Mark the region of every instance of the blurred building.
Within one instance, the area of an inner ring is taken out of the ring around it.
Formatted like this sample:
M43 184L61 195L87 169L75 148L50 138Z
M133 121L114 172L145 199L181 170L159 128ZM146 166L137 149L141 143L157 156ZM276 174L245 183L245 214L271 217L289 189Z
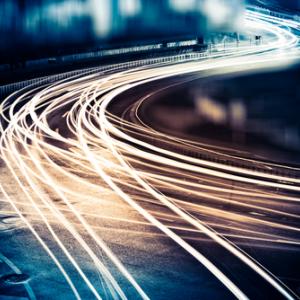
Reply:
M129 42L139 42L162 39L193 36L199 36L208 30L231 30L231 27L236 25L232 20L238 20L241 15L241 0L0 0L0 32L3 37L0 41L0 56L2 62L12 57L28 55L33 56L43 56L47 52L56 51L64 51L68 49L76 49L80 51L85 48L94 46L101 47Z

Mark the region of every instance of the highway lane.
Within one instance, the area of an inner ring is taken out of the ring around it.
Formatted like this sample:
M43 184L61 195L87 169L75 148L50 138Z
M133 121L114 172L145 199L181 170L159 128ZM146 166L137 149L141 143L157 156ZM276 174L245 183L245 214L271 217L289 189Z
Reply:
M246 159L236 151L226 150L214 145L204 145L159 132L144 123L138 112L149 93L194 79L220 74L285 65L299 57L298 37L295 33L298 24L291 20L283 20L249 11L245 22L250 31L269 32L263 43L255 46L246 44L224 50L220 44L210 58L200 61L189 61L184 63L162 64L107 74L96 74L62 81L38 89L28 90L23 94L7 98L1 105L2 117L8 125L1 128L1 155L23 199L19 199L13 194L12 189L4 185L0 188L8 205L7 213L15 211L39 242L63 276L75 298L117 299L154 298L150 289L145 290L137 277L132 275L121 254L117 255L99 233L96 222L92 218L106 219L108 224L127 221L133 228L138 224L152 228L150 232L164 236L202 268L207 269L233 297L240 299L265 299L267 295L273 298L297 299L297 291L293 290L242 249L242 242L250 240L269 249L273 247L299 249L299 199L300 181L297 168L293 168L293 176L286 175L291 167ZM69 264L87 288L89 295L84 294L72 272L68 272ZM91 264L100 280L86 270L81 256ZM42 233L35 219L40 221L46 231ZM54 224L59 224L64 230L58 230ZM76 248L82 251L79 257ZM197 299L197 289L193 290Z

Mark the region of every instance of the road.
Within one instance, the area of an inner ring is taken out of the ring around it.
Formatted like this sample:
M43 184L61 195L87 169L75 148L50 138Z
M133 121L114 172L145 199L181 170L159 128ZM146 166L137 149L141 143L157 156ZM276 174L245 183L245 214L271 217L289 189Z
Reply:
M0 106L2 120L0 146L3 163L1 175L1 217L3 228L1 235L8 241L0 246L3 274L24 274L19 283L17 277L2 276L0 290L1 295L37 299L190 299L298 299L300 275L291 267L299 262L299 199L300 183L299 168L273 162L258 160L238 150L217 144L203 143L157 130L147 119L145 108L152 95L196 79L219 75L292 65L299 57L298 36L299 24L293 20L284 20L247 10L244 30L264 37L263 42L255 45L244 42L239 45L218 45L206 60L164 63L120 71L111 71L76 77L32 89L27 88L8 97Z

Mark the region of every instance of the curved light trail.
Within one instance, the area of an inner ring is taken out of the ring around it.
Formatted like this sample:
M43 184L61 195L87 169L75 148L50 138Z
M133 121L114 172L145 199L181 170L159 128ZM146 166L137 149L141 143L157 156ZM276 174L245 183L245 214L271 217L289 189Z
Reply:
M161 234L171 239L208 270L238 299L248 299L247 291L240 288L231 276L189 242L194 239L205 239L213 243L256 274L286 299L298 299L297 295L278 278L242 249L239 243L246 239L281 247L300 246L299 213L294 211L299 204L300 180L298 169L283 165L246 159L233 150L230 155L218 146L201 144L159 132L143 122L139 112L148 96L137 100L119 115L113 112L112 107L118 104L118 97L127 92L151 83L172 78L180 78L171 84L182 84L184 76L198 78L250 69L254 70L266 66L277 66L291 62L299 57L297 29L300 25L295 21L279 19L249 10L246 16L246 28L251 31L268 33L263 44L251 46L242 43L238 48L232 46L223 51L215 51L207 59L169 64L162 64L121 71L111 70L106 74L96 72L92 75L67 79L53 84L11 95L1 105L0 111L2 120L0 145L2 158L24 199L16 199L10 189L3 184L1 190L12 209L3 210L4 215L16 213L33 234L63 275L75 298L82 299L79 290L62 262L36 227L37 219L44 224L45 229L96 299L128 299L126 291L117 278L122 277L133 287L138 298L150 300L150 296L98 233L90 217L133 224L140 224L159 229ZM74 252L55 225L61 224L75 245L81 249L93 264L100 277L102 289L97 289ZM118 210L132 209L143 217L141 221L130 217L99 215L92 211L95 206L115 205ZM212 158L221 157L238 164L226 164L219 161L202 159L179 152L183 147L192 153L204 153Z

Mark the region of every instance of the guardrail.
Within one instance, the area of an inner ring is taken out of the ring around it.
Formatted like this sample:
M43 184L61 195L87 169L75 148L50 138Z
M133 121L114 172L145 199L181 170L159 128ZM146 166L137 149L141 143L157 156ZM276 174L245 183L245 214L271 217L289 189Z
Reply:
M207 56L207 51L203 52L195 53L188 53L171 56L168 56L153 58L139 60L97 67L81 69L64 73L37 78L32 79L9 84L0 86L0 100L2 100L7 96L18 90L20 90L26 87L37 87L41 85L48 84L65 79L80 75L89 75L98 72L105 72L111 70L122 70L137 67L145 66L160 63L180 62L199 59L203 58Z

